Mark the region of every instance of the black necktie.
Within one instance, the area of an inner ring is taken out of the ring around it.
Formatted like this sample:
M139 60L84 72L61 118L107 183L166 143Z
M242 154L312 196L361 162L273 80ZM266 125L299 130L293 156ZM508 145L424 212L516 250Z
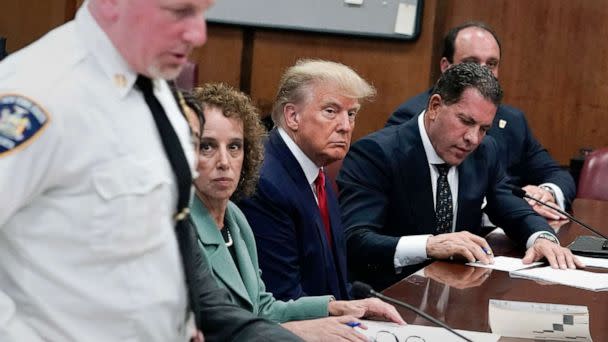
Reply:
M197 276L198 268L197 264L200 260L200 250L197 244L196 233L189 220L189 205L192 177L188 162L178 137L166 114L164 109L154 94L152 80L139 74L136 84L143 94L145 101L150 109L160 135L165 152L174 172L178 185L179 193L177 209L175 217L176 223L175 231L184 270L186 281L188 287L189 303L196 317L197 326L200 327L201 317L197 299L201 297L201 291Z
M179 191L179 196L177 210L177 219L183 218L183 214L187 213L187 209L189 205L192 177L189 165L178 137L169 120L162 106L154 94L152 81L147 77L140 75L136 79L136 84L143 93L145 101L150 109L160 135L167 156L175 174Z
M453 210L452 197L449 183L447 177L449 170L451 166L447 164L435 164L439 174L437 181L436 198L436 206L437 230L438 234L451 232L453 219Z

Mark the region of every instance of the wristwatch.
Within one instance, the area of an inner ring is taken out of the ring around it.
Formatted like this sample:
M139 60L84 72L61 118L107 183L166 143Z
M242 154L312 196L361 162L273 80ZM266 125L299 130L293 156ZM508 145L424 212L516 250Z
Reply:
M549 233L542 233L537 236L537 239L545 239L557 244L559 244L559 242L557 238L553 235Z
M557 202L557 197L555 192L552 187L545 185L540 186L540 188L549 192L553 198L553 201L556 202Z

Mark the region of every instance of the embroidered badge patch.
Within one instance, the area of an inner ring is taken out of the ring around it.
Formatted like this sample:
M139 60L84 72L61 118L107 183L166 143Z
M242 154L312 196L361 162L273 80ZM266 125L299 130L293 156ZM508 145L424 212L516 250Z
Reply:
M41 132L49 120L47 113L39 106L34 102L20 95L10 94L2 94L0 97L0 156L5 153L13 150L26 142L35 140L39 132Z

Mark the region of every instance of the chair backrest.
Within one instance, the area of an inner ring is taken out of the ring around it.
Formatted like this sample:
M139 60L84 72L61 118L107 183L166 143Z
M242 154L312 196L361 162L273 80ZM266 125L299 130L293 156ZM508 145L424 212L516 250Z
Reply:
M184 66L182 70L176 79L175 83L179 89L186 90L190 90L194 87L198 85L198 64L188 61Z
M6 50L6 38L1 36L0 37L0 61L2 61L8 54Z
M330 181L331 181L331 185L336 195L338 195L338 189L336 181L336 178L341 168L343 160L340 159L330 164L326 165L324 169L325 171L326 176L329 177Z
M608 146L594 151L587 155L581 173L578 186L577 198L595 199L608 201Z

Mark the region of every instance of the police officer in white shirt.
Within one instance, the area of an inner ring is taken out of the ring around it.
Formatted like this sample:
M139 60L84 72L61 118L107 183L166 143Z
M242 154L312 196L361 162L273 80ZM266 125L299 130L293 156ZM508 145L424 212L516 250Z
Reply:
M75 20L60 27L0 63L0 240L0 341L185 341L189 336L184 327L187 314L187 294L173 220L178 194L175 178L150 111L141 93L134 84L139 73L153 79L155 95L162 105L180 141L190 166L194 170L194 152L188 126L165 80L177 77L191 49L206 41L204 13L214 0L89 0L78 11Z

